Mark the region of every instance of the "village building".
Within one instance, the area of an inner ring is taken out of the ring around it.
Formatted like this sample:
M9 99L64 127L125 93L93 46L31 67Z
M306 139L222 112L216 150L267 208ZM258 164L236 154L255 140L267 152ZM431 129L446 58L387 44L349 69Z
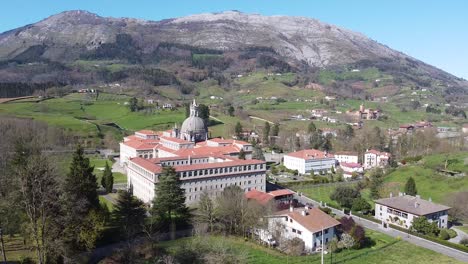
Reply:
M286 154L284 157L284 166L291 170L297 170L301 174L309 174L312 170L316 174L326 173L330 173L333 167L333 170L336 165L336 161L333 154L313 149L306 149L308 150L303 150Z
M383 152L371 149L372 150L367 150L364 155L364 159L363 166L364 164L364 169L369 169L377 167L384 167L388 165L391 154L387 152Z
M398 196L380 199L375 201L375 218L381 220L383 224L393 224L405 228L410 228L415 218L425 216L429 222L435 222L439 228L448 228L448 211L450 207L434 203L430 200L426 200L422 199L418 196L404 195L401 194Z
M339 151L334 153L334 157L338 162L339 163L358 163L359 161L359 155L357 152L347 151Z
M378 119L381 115L381 111L377 109L366 109L363 104L361 104L358 111L352 111L352 110L345 112L349 115L354 117L359 120L374 120Z
M336 229L340 224L337 220L317 208L311 208L307 207L301 208L293 208L292 206L288 209L279 211L270 216L264 217L268 222L268 228L259 230L259 235L260 239L268 243L272 241L281 239L288 240L295 238L299 238L304 242L306 252L313 252L329 243L336 235Z

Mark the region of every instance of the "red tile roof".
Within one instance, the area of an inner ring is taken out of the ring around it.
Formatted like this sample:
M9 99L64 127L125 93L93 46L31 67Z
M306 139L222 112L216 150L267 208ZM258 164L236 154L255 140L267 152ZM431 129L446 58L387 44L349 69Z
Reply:
M277 190L269 192L268 194L274 197L289 195L293 195L294 193L291 191L287 189L279 189L281 190Z
M266 162L259 160L247 160L233 159L231 160L222 162L206 163L195 164L174 166L177 172L178 171L187 171L205 169L221 168L234 166L249 165L262 164Z
M337 151L339 152L335 152L334 155L343 155L354 156L358 156L358 153L357 152L349 151Z
M291 218L309 231L313 233L319 232L323 229L326 229L337 226L340 224L337 220L317 208L308 209L302 208L295 208L292 213L288 210L290 209L277 212L276 215L282 215L287 216ZM304 216L300 211L306 210L307 214Z
M157 135L155 131L149 130L140 130L135 132L138 133L146 135Z
M160 139L163 140L174 142L181 144L185 144L194 143L186 140L185 140L177 138L171 137L161 136Z
M344 162L340 163L341 168L342 167L353 168L358 168L362 167L361 164L357 163L345 163Z
M330 158L334 157L334 155L329 153L324 152L314 149L306 149L308 150L303 150L295 152L289 153L286 155L289 156L294 157L302 159L317 159Z
M388 156L386 157L390 156L390 153L385 152L381 152L377 150L372 149L365 152L367 153L365 154L369 153L377 155Z
M159 173L162 171L162 167L159 165L154 164L154 163L149 160L138 157L135 158L131 158L130 161L149 171L155 173Z
M254 189L246 193L245 196L248 199L256 200L259 204L264 205L266 204L274 198L272 195L270 195L267 193L260 191Z
M128 146L137 150L148 150L153 149L158 146L159 143L156 141L152 140L146 141L131 140L123 142L124 145Z

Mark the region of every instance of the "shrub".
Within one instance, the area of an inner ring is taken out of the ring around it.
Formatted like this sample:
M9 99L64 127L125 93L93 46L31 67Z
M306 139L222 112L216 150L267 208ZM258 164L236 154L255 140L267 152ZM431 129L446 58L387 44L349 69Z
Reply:
M464 237L466 238L464 238L460 240L460 244L468 247L468 238Z
M448 240L450 239L450 235L448 233L445 229L442 229L439 234L439 237L444 240Z
M450 237L451 238L455 238L457 236L457 232L456 231L451 229L447 229L446 231L447 231Z

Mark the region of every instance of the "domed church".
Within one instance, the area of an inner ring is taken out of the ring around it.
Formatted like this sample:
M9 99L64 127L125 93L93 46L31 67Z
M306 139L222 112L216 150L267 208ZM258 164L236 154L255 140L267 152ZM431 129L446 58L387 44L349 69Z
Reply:
M208 139L208 131L203 119L199 117L198 109L198 105L196 103L194 98L192 105L191 103L190 108L190 115L183 123L180 130L179 137L181 139L194 142L204 141Z

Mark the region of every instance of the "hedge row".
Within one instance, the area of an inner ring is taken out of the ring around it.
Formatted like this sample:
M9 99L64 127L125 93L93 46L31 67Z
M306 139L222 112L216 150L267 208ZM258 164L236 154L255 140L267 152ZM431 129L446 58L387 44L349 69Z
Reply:
M356 216L360 217L373 222L378 223L376 224L381 224L381 221L377 219L376 219L372 216L362 214L358 212L352 212L353 215Z
M442 245L455 249L468 253L468 247L464 246L460 244L456 244L439 238L425 235L414 232L397 226L392 224L389 224L390 227L397 230L425 239Z

